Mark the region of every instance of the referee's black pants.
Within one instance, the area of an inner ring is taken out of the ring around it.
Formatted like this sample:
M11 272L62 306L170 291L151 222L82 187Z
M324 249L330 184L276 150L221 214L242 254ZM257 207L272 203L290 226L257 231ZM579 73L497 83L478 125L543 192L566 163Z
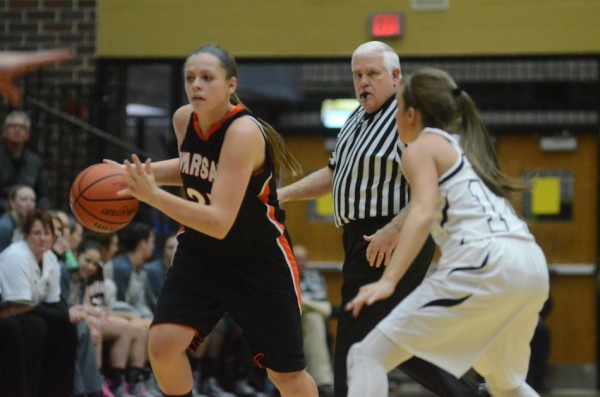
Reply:
M358 318L353 318L352 314L344 309L345 305L356 296L361 286L379 279L385 268L382 266L378 268L370 267L366 259L366 250L369 243L363 239L363 235L371 235L389 222L392 218L378 218L374 219L357 221L344 226L343 241L345 256L343 271L342 299L337 330L334 360L334 385L335 397L347 397L347 373L346 360L348 351L353 344L361 340L401 301L422 282L430 265L434 252L435 245L430 237L422 250L398 285L394 294L389 298L369 306L364 306ZM478 393L479 384L468 379L457 379L447 372L428 362L414 356L398 367L406 374L437 395L445 397L475 397Z

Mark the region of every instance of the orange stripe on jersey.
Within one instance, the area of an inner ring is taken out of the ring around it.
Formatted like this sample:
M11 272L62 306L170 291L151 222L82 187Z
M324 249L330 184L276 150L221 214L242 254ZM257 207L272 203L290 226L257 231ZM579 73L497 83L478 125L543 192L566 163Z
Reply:
M220 128L223 123L228 119L237 113L245 109L243 105L237 104L229 111L227 115L211 126L205 135L202 131L200 127L198 116L196 112L193 113L193 121L194 129L197 135L200 139L205 141L208 140L213 133Z
M302 314L302 296L300 286L299 274L297 264L291 248L287 239L283 234L277 238L277 242L279 246L282 250L285 256L292 278L294 284L294 288L296 292L299 309Z
M272 178L272 174L264 183L262 188L258 195L260 201L265 204L266 208L266 214L270 222L276 226L279 231L283 234L285 227L282 223L278 222L275 216L275 207L268 204L269 197L270 193L270 187L269 183Z
M270 188L269 183L272 177L272 174L271 177L267 178L262 187L258 195L258 199L259 198L261 202L266 203L268 202L268 200L270 192Z
M282 223L278 222L275 216L275 207L268 204L268 199L270 191L269 181L272 179L272 176L266 180L261 191L258 196L263 203L265 203L268 220L277 227L281 234L277 239L278 244L284 254L292 279L298 300L300 312L302 311L301 305L302 301L302 296L300 288L299 274L294 255L287 239L284 235L285 227Z

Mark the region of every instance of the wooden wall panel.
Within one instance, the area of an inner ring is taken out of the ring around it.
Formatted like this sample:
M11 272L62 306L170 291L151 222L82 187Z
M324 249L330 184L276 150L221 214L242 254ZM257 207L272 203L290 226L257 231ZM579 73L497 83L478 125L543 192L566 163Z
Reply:
M529 223L530 228L546 254L549 264L566 266L581 264L592 264L596 263L597 208L598 186L597 157L598 145L597 138L594 134L578 135L578 150L574 152L542 152L539 148L539 142L537 136L522 134L507 134L497 137L498 156L503 170L513 176L521 175L524 171L543 170L572 170L575 182L574 186L573 219L569 221L541 221ZM596 281L593 275L574 275L554 274L551 279L552 311L546 320L551 332L551 363L556 364L575 364L595 362L596 342ZM339 305L340 301L341 274L338 267L343 259L343 250L341 242L341 230L326 222L313 223L307 221L307 202L285 204L287 223L295 243L304 244L309 249L311 261L323 264L331 263L331 267L324 271L332 304ZM308 173L325 165L329 154L324 148L322 137L286 137L289 147ZM520 213L521 207L521 198L515 197L515 206ZM331 325L335 332L336 323L332 320Z
M316 222L308 221L308 202L304 201L284 204L286 215L286 224L291 234L293 243L305 245L309 250L311 261L324 262L342 262L343 258L342 236L342 229L338 228L331 222ZM285 139L288 147L303 167L305 175L325 166L331 153L324 148L324 141L321 137L289 136ZM289 179L286 183L294 182Z
M498 137L497 144L499 158L504 171L511 175L521 175L524 171L547 170L570 170L574 176L573 201L573 218L569 221L544 221L530 222L529 226L544 251L551 266L560 265L568 271L568 266L587 265L595 264L597 256L596 248L598 212L597 204L598 190L598 137L594 134L577 134L578 150L570 152L545 152L540 150L538 138L532 134L506 134ZM588 274L577 275L557 274L551 277L551 294L553 301L553 308L546 321L550 328L551 336L551 363L558 364L593 363L596 359L596 283L595 276ZM521 200L516 199L516 209L520 210Z

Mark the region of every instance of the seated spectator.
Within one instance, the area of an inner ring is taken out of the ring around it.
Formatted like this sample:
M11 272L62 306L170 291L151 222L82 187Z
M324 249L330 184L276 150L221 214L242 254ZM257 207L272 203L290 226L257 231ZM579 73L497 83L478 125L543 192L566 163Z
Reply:
M296 245L293 250L297 265L300 278L300 286L302 294L302 324L304 339L304 348L307 364L307 370L317 384L320 396L333 396L333 378L332 363L327 334L328 330L327 325L332 308L328 298L326 282L319 271L308 267L308 251L303 245Z
M68 216L64 211L59 211L58 214L64 224L68 226L65 230L69 232L66 237L72 250L76 250L83 239L84 230L82 225L72 216Z
M86 240L81 243L76 252L78 264L78 273L73 275L69 300L73 304L83 304L87 309L88 313L87 320L91 327L100 333L102 344L108 347L108 363L103 365L106 377L105 396L117 396L127 394L143 397L149 397L154 396L147 389L145 382L145 367L148 361L146 352L148 337L148 325L134 313L109 310L109 303L106 299L105 290L105 282L100 264L101 258L101 245L92 240Z
M9 190L8 199L8 211L3 214L0 218L0 252L10 245L11 243L22 239L22 226L27 216L36 206L36 199L35 192L29 187L25 185L16 185Z
M38 397L39 364L43 358L45 333L45 324L42 318L33 314L25 314L24 307L20 307L18 313L7 313L15 311L4 304L0 312L0 397ZM33 309L33 305L25 309L29 311Z
M35 305L31 313L42 318L45 335L43 339L43 352L40 360L31 363L30 381L40 395L51 397L64 397L72 394L75 356L77 341L76 328L70 321L68 307L60 298L60 267L56 257L50 249L54 239L54 228L52 218L47 211L36 209L28 215L23 225L23 240L13 243L0 254L0 285L3 300L7 302L23 302ZM34 378L39 374L39 379Z
M142 265L151 258L154 250L154 233L151 227L147 224L139 222L132 222L119 232L119 238L121 249L121 253L114 257L111 264L112 269L107 272L115 283L117 288L116 293L116 297L117 301L126 302L131 305L140 316L151 318L152 314L148 303L150 299L148 297L150 292L147 280L147 275Z
M84 230L83 240L93 240L97 242L101 245L101 260L105 279L109 278L112 279L112 261L119 249L119 240L118 236L115 232L107 233L101 233Z
M162 255L159 257L151 261L144 264L143 268L147 275L147 283L150 294L150 300L148 303L152 310L154 309L159 294L166 274L167 269L171 266L172 258L177 245L177 241L176 234L170 234L165 239L161 251Z
M56 217L58 217L64 226L62 235L69 247L65 254L65 259L67 266L71 272L75 272L77 264L76 260L74 256L74 251L77 249L83 238L83 227L74 217L70 216L65 212L61 210L55 210L54 212Z
M77 304L69 306L69 314L72 323L76 325L78 342L76 351L75 372L73 390L74 397L102 397L103 378L99 366L99 361L97 357L94 343L101 342L101 335L93 333L86 321L88 313L84 306ZM71 272L78 267L69 242L69 228L63 222L59 215L60 211L52 211L55 235L55 239L52 250L57 257L61 268L61 298L64 302L68 302L71 285ZM74 265L66 264L69 259L75 261Z
M119 302L116 298L116 286L111 277L112 273L112 263L114 256L118 251L119 247L119 236L115 233L98 233L85 230L84 234L84 238L96 241L101 245L101 259L103 263L103 272L105 287L105 299L108 306L113 308L133 310L127 302ZM161 395L151 370L146 370L144 374L146 388L156 395ZM149 330L150 318L143 319L138 316L132 321L138 322L147 338ZM120 313L128 313L121 310Z
M7 210L8 193L12 187L18 184L29 186L35 190L38 208L47 209L51 207L48 193L49 189L48 179L40 157L32 151L25 147L31 136L31 121L29 115L22 111L13 111L5 118L0 146L0 214Z

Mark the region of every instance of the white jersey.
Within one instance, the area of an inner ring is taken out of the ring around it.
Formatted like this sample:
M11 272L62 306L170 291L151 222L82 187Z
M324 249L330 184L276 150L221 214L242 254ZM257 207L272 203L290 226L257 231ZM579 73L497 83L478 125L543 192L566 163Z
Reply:
M458 153L457 162L446 172L440 176L438 183L438 205L431 232L432 236L442 252L472 242L493 237L510 237L533 241L534 237L530 233L525 222L518 217L508 200L493 193L484 183L476 173L463 151L459 143L459 136L450 134L443 130L432 128L427 128L421 133L431 133L439 135L447 139Z
M19 241L12 244L4 250L0 256L0 283L3 295L2 299L6 301L25 301L37 304L42 302L49 303L57 303L60 299L60 267L56 255L50 250L44 252L41 269L26 241Z

